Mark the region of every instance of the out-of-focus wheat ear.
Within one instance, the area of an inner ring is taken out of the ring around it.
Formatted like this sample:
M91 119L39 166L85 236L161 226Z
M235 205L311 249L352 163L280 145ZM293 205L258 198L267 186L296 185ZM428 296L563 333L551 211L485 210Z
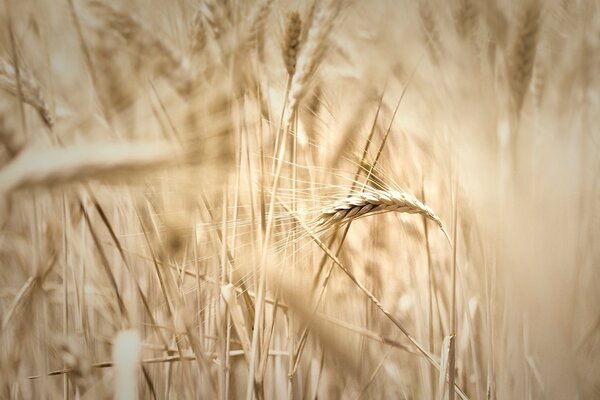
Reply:
M110 113L119 111L125 109L131 105L135 99L135 95L137 87L128 76L132 71L131 67L124 62L119 53L118 38L107 36L103 30L102 32L97 32L98 39L93 47L93 57L94 63L97 73L97 79L99 83L96 88L100 101L103 103L105 111Z
M19 73L22 101L35 108L43 121L51 129L55 121L52 113L43 93L40 85L30 72L25 69L20 64ZM5 60L0 60L0 88L10 93L15 96L19 96L16 71L13 65Z
M137 18L100 0L89 0L88 4L98 17L105 23L107 28L116 32L135 50L136 56L143 56L145 61L150 65L155 73L166 77L176 90L182 94L189 94L193 78L190 71L189 61L173 46L166 40L159 36L150 28Z
M508 58L508 78L512 101L512 108L515 115L519 114L523 104L531 79L535 57L541 21L541 4L539 0L530 0L524 7L518 21L516 34Z
M302 25L301 17L297 11L288 12L285 36L282 48L282 55L285 67L290 77L293 76L296 68L296 64L300 42L300 37Z
M265 53L266 33L268 10L269 9L265 9L264 16L260 21L256 28L256 47L259 60L264 63L265 61Z
M458 0L458 4L454 11L454 19L456 31L461 38L466 40L469 36L473 35L477 27L478 17L479 12L477 2L472 0Z
M256 48L260 60L264 60L264 50L266 26L269 13L273 0L263 0L255 9L249 19L249 33L247 38L242 38L245 43L247 43Z
M419 1L419 14L421 22L421 33L427 48L429 58L432 64L439 65L443 50L440 39L439 31L430 5L428 0Z
M201 54L205 48L207 44L207 28L202 14L198 9L194 15L192 22L191 30L190 35L190 48L192 56L197 57Z
M84 393L91 384L92 372L92 368L91 364L84 354L82 347L78 345L76 338L61 337L57 346L59 351L69 378L77 389L80 394Z
M535 104L539 109L542 105L546 87L546 83L548 71L547 69L548 67L548 58L546 54L547 49L540 45L537 52L536 58L534 63L532 81L532 89L535 100Z
M314 12L314 15L307 33L306 39L298 55L295 72L292 77L287 103L286 120L287 125L291 126L295 114L299 106L300 102L306 93L309 81L317 68L322 58L325 51L327 38L332 29L337 16L341 10L342 2L338 0L329 0L319 4Z
M226 7L226 2L222 2L215 0L202 0L200 5L199 12L203 15L208 26L215 40L219 41L228 28L229 22L228 13Z
M589 104L589 96L596 91L600 84L600 77L597 71L600 70L600 13L596 12L582 34L583 36L581 43L578 47L576 56L579 61L574 67L578 70L578 74L579 85L586 99L584 101ZM570 90L572 84L564 83L565 90ZM572 64L574 59L569 59L567 64ZM563 74L567 76L572 74ZM546 56L546 53L541 54ZM595 93L593 96L596 97Z
M23 142L17 134L17 131L10 125L8 120L3 112L0 112L0 143L4 148L10 160L14 157L19 153L23 146Z
M487 55L490 66L496 67L497 49L506 49L508 19L498 6L495 1L488 1L485 8L485 16L486 28L487 28L489 37L487 49Z

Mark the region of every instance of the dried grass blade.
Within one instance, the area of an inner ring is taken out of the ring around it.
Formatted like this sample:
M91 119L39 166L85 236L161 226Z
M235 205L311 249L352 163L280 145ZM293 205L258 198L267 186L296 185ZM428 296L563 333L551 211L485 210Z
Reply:
M23 151L0 171L0 193L6 195L17 190L41 186L50 187L93 178L108 178L128 173L144 171L171 163L175 163L180 154L173 145L166 143L158 143L154 144L129 142L131 143L109 144L102 143L79 145L63 148L32 148Z
M446 390L446 384L448 372L449 361L453 355L450 353L454 352L454 335L444 337L443 343L440 364L438 384L436 395L436 400L443 400Z
M249 357L251 345L250 340L248 335L248 331L243 314L242 308L238 302L233 285L230 284L221 286L221 294L227 304L236 331L240 340L246 361L249 362Z

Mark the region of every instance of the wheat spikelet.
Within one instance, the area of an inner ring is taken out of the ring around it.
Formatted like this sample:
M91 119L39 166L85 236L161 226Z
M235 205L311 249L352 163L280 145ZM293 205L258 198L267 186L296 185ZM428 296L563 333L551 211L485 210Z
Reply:
M327 228L337 224L348 222L351 220L378 213L391 211L404 213L419 214L435 222L445 233L445 229L441 220L431 209L413 196L407 193L395 190L381 190L369 188L367 191L358 193L338 201L322 209L317 220L317 226Z
M236 25L227 4L208 0L201 3L197 10L192 23L191 42L192 54L197 56L208 44L207 32L211 35L216 44L219 55L218 63L227 64L226 59L236 58L234 68L238 70L233 74L243 75L243 64L238 61L243 60L242 53L256 47L260 61L264 59L265 27L273 0L263 0L249 10L243 19L235 20Z
M296 68L296 63L300 42L300 38L302 22L298 12L293 11L288 14L285 37L282 49L282 54L285 66L287 71L290 76L293 76Z
M526 6L518 23L517 33L508 59L509 65L509 83L512 96L512 101L515 113L518 114L522 107L527 89L531 79L536 52L537 40L541 19L541 6L539 0L532 0Z
M269 9L267 6L262 13L263 18L259 20L259 24L257 25L255 34L256 38L256 44L258 56L259 60L264 63L266 58L265 56L266 30L267 22L266 24ZM271 3L269 0L269 5Z
M335 19L341 8L341 1L331 0L314 11L314 15L309 28L306 39L298 56L296 65L296 69L291 81L290 90L288 95L287 124L290 125L301 100L306 93L307 83L314 72L323 56L327 37L333 27Z
M49 106L44 97L40 86L36 79L26 70L21 65L19 72L22 100L36 109L42 119L47 126L51 128L54 123L54 119L50 110ZM17 82L17 75L13 64L4 60L0 60L0 88L5 90L15 96L19 96L19 92Z

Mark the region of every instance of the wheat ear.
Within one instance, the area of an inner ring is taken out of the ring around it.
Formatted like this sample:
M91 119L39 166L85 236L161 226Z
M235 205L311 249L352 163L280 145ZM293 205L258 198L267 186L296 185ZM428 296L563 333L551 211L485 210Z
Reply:
M0 112L0 144L4 147L10 159L11 158L15 157L19 152L23 146L23 140L17 136L17 133L8 123L3 112Z
M434 65L438 65L441 58L440 53L442 49L439 31L430 4L426 0L419 2L419 14L421 21L422 36L427 46L430 60Z
M300 102L306 93L307 84L317 67L323 56L325 49L326 40L334 24L335 19L341 8L341 2L336 0L330 0L321 5L314 13L314 16L307 34L306 40L298 55L295 73L293 75L288 96L288 105L286 123L291 126L294 115L298 108Z
M134 47L137 53L143 55L149 60L153 61L154 72L166 76L178 91L184 93L188 92L193 79L190 70L189 60L182 56L179 51L168 42L154 33L152 29L146 26L143 22L131 15L99 0L90 0L89 4L98 17L111 29L115 31Z
M370 189L367 191L358 193L340 200L322 209L317 219L316 225L324 229L359 218L378 213L395 211L403 213L420 214L433 221L437 224L447 237L447 233L441 220L432 209L413 196L407 193L394 190L386 190Z
M466 39L469 35L473 34L476 29L477 25L478 10L477 6L477 2L470 0L459 0L459 4L455 11L454 18L457 32L462 39Z
M46 125L51 128L54 124L54 120L50 108L43 95L40 85L31 73L30 73L21 66L19 69L19 75L21 87L21 94L24 102L34 107ZM15 96L19 96L17 81L17 75L14 66L10 63L0 59L0 88L5 90Z
M285 37L282 49L282 54L285 66L289 76L293 76L296 69L296 64L300 41L301 27L302 25L301 18L298 12L295 11L288 13Z
M218 41L226 30L229 22L226 9L223 7L227 6L215 0L204 0L200 6L199 11L203 16L211 31L215 40Z
M249 26L249 33L246 38L242 38L247 43L256 44L260 54L263 51L265 30L271 6L274 0L264 0L256 6L253 12L248 18Z
M520 113L524 100L525 95L531 79L536 51L537 40L541 19L541 5L539 0L531 0L525 7L524 11L518 23L517 33L509 57L509 82L512 95L514 110L516 114Z
M198 10L194 15L192 23L190 36L191 38L191 52L193 56L198 56L202 53L206 46L207 42L207 38L206 25L202 13Z

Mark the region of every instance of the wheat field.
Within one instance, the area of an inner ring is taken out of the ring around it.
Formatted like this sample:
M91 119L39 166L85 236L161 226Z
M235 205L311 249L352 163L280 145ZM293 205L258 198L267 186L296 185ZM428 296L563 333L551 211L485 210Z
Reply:
M0 397L4 399L436 399L600 399L600 245L600 111L600 3L596 0L171 0L4 0L0 1Z

